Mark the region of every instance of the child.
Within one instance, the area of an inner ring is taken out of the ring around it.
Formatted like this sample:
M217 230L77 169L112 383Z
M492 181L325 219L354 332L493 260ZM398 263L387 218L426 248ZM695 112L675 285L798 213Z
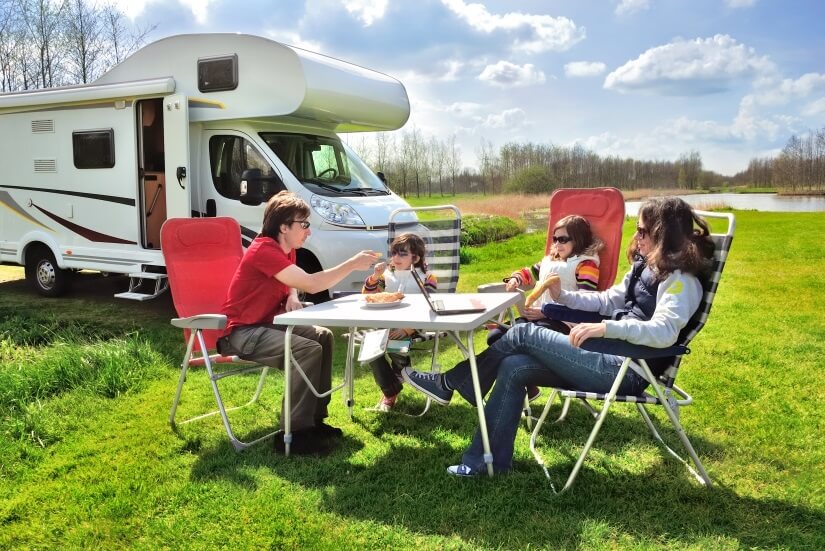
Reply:
M598 252L603 246L601 242L593 237L589 222L581 216L569 215L559 220L554 226L552 238L553 242L549 254L536 264L513 272L509 278L505 278L505 291L513 291L520 287L527 287L534 284L538 287L553 273L559 276L562 288L566 291L588 290L597 291L599 276L599 261ZM534 302L535 308L528 304L519 308L519 317L515 323L524 323L531 322L568 335L571 326L562 322L547 319L541 312L541 306L552 301L547 290ZM490 346L507 331L497 327L488 334L487 342ZM539 396L540 392L537 387L528 387L528 396L531 401Z
M389 266L385 263L378 263L375 267L374 273L366 278L362 291L365 294L400 291L406 294L420 293L419 289L412 277L411 269L417 269L429 292L437 289L437 278L432 274L427 272L427 267L424 260L426 252L424 241L416 234L406 233L398 236L391 242ZM382 397L376 407L378 411L388 411L393 407L402 388L400 372L410 365L409 356L388 352L389 362L385 355L370 362L375 380L382 391ZM416 332L412 329L395 329L388 334L391 339L411 338Z

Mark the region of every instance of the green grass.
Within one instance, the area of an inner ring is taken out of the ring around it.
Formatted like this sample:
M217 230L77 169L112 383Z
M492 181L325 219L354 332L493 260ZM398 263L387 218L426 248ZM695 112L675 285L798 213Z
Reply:
M632 407L614 407L572 492L555 497L529 454L526 430L518 431L514 473L492 479L457 480L446 477L444 466L457 461L475 429L475 411L462 402L437 408L422 419L367 412L379 396L368 370L358 370L355 416L350 420L338 394L333 397L330 422L344 429L344 447L326 459L278 457L265 444L236 455L216 418L182 426L178 435L168 428L168 412L184 347L180 333L167 323L173 313L168 296L144 304L120 302L110 297L126 282L83 276L73 296L53 301L35 297L19 282L0 283L0 549L107 548L212 548L591 549L825 549L825 429L820 412L825 387L825 317L821 314L825 285L825 214L780 214L737 212L738 231L709 323L686 358L679 383L695 396L696 404L682 409L682 421L716 485L711 490L699 487L685 469L652 441ZM542 256L545 235L533 234L469 251L471 263L462 267L461 291L470 291ZM574 408L567 423L546 428L540 446L556 479L567 472L591 425L582 408ZM261 405L238 413L238 430L242 435L259 434L277 421L283 378L277 373L268 379ZM183 416L209 407L213 399L202 371L191 373L181 407ZM253 377L226 380L227 395L237 404L254 385ZM424 402L407 388L399 401L404 411L413 412ZM337 346L334 380L341 379L344 346ZM446 349L441 358L446 367L458 359L455 349ZM625 225L626 239L634 221Z

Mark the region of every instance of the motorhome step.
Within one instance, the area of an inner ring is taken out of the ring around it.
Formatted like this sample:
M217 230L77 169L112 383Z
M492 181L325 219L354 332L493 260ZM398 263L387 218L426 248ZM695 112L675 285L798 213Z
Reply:
M163 273L147 272L138 272L136 273L130 273L129 276L131 278L146 279L150 279L155 280L167 278L167 274Z
M115 298L127 299L128 300L145 301L150 300L155 298L159 295L134 292L122 292L114 295Z

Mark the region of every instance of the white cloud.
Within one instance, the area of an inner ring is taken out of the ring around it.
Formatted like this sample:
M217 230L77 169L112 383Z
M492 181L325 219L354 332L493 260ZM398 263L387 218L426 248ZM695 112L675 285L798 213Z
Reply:
M807 73L796 79L764 79L759 82L753 100L760 105L783 105L792 100L807 97L814 93L825 91L825 74L819 73Z
M204 25L208 22L209 9L209 5L215 1L213 0L178 0L180 4L190 8L197 24Z
M565 17L554 17L547 15L535 15L518 12L510 12L503 14L491 14L484 5L476 3L467 4L462 0L442 0L444 5L473 28L488 34L499 31L516 33L513 50L530 54L552 51L564 51L585 38L585 28L576 26L573 21Z
M649 0L621 0L615 11L616 15L622 15L629 14L643 10L649 9Z
M701 95L725 91L738 80L762 78L775 72L775 66L766 56L758 56L753 49L744 46L728 35L716 35L710 38L689 40L678 39L668 44L649 49L634 60L629 61L608 75L604 83L604 88L625 92L639 91L669 95Z
M467 64L461 60L453 59L448 59L428 67L429 71L427 73L411 69L393 73L394 76L403 82L416 82L420 83L443 82L452 82L460 79L463 71L467 68Z
M505 128L512 129L522 125L526 118L525 112L519 108L513 108L502 111L501 113L488 115L481 125L488 128Z
M808 104L803 108L802 113L807 116L816 116L821 114L825 114L825 97L819 99Z
M297 32L291 30L279 29L271 29L264 31L264 35L276 41L317 53L323 53L323 48L321 43L303 39Z
M757 0L726 0L727 6L731 8L745 8L754 6Z
M388 2L385 0L343 0L342 3L349 13L362 21L365 27L372 25L376 20L380 20L385 15Z
M584 77L597 76L603 73L606 69L606 65L601 62L595 62L579 61L565 64L564 69L566 76L571 77Z
M539 70L532 64L519 65L506 61L502 60L492 65L487 65L477 78L492 85L507 88L525 86L533 84L542 83L546 80L543 72Z
M465 116L465 117L477 115L484 107L482 104L473 102L455 102L445 107L443 111L460 116Z

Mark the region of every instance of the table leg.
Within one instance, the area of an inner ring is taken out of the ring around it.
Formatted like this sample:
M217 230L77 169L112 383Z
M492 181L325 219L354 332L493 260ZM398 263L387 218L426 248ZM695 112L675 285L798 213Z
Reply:
M345 381L346 385L345 396L345 402L348 409L350 420L353 418L354 396L354 370L353 365L354 339L356 328L354 327L350 327L349 332L346 357L345 372Z
M285 380L284 387L283 410L282 414L284 417L284 432L285 456L288 457L290 453L290 448L292 439L291 428L291 367L291 339L294 327L290 325L286 329L284 341L284 374Z
M482 439L484 453L483 457L487 468L488 475L492 477L494 473L493 466L493 456L491 452L486 422L486 416L484 410L484 405L477 368L476 357L474 350L474 330L468 331L467 344L468 357L470 365L479 422L480 431Z

